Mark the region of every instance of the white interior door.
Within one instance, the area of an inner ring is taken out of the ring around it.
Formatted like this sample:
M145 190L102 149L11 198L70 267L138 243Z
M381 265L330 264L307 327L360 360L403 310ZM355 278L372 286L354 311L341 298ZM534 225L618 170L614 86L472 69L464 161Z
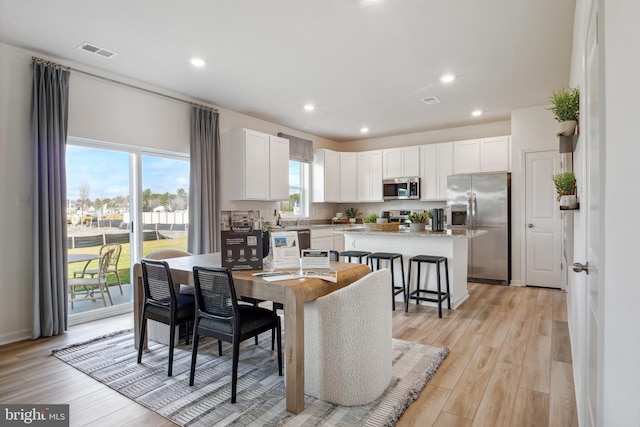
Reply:
M574 271L583 273L575 279L577 286L583 285L587 288L584 327L585 345L577 347L579 351L585 351L581 357L586 363L583 369L584 381L584 397L586 402L583 412L584 426L602 425L601 415L599 410L601 399L599 395L599 386L602 382L601 352L603 347L601 330L603 326L601 320L602 279L599 271L603 252L603 206L602 181L604 176L601 138L600 115L600 70L597 34L597 2L593 2L586 42L586 51L584 103L587 117L583 127L586 132L586 155L585 182L581 205L584 206L586 227L585 251L579 251L586 254L586 260L575 260ZM587 266L586 271L580 264Z
M525 285L558 288L562 287L561 264L561 228L562 224L559 207L556 201L556 193L551 177L560 171L560 156L558 151L543 151L539 152L530 152L525 154L525 177L526 181L525 212L525 264Z

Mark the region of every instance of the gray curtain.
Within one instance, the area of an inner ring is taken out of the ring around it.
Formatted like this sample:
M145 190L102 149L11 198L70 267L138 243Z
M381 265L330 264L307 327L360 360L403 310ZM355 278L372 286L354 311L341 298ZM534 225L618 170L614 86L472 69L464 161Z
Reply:
M219 247L219 236L217 230L218 216L219 159L219 114L205 107L197 106L192 106L191 113L190 169L189 212L188 252L195 254L209 253L216 252Z
M67 278L66 181L65 161L68 115L69 71L55 65L33 60L32 112L31 117L33 152L34 189L33 196L33 231L34 235L33 268L33 319L32 338L63 334L67 327Z

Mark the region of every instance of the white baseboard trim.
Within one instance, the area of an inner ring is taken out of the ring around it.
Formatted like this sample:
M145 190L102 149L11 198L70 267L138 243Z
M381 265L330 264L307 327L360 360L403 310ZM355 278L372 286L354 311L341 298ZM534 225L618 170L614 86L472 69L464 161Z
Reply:
M31 330L20 330L22 331L17 331L5 334L0 335L0 345L10 344L11 343L28 339L31 339Z
M510 286L526 286L519 280L511 280L510 282Z

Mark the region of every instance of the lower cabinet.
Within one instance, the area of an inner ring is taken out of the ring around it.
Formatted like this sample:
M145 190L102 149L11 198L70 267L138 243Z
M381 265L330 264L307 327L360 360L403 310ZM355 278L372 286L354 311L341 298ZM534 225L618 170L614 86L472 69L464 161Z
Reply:
M311 231L311 244L310 242L311 249L320 250L336 250L340 252L344 250L344 234L334 234L334 227L323 227L321 228L312 228Z
M333 227L327 227L325 228L311 229L311 249L318 250L332 250L334 242L333 241Z

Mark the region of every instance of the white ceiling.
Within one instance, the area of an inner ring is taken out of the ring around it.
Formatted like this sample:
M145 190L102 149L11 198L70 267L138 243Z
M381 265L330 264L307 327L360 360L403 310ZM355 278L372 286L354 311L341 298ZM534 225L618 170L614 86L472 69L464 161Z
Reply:
M337 141L345 141L508 120L513 109L546 104L552 91L568 84L575 0L118 0L0 0L0 41L49 56L81 63L166 88L215 105ZM109 59L77 49L85 41L118 53ZM192 56L205 58L206 66L197 70L188 63ZM458 75L454 83L442 84L438 77L447 72ZM426 106L421 99L436 95L442 103ZM485 111L478 119L469 115L475 108ZM302 107L311 102L316 110L307 113ZM359 130L365 126L371 130L365 137Z

